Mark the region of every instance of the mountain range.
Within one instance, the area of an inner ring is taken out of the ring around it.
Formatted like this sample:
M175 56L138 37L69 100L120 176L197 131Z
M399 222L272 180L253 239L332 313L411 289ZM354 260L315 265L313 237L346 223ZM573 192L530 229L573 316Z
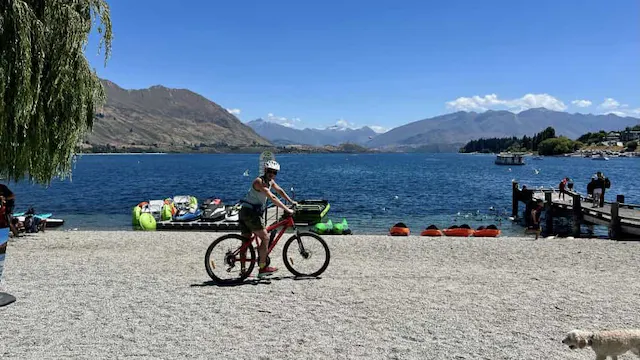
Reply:
M600 115L561 112L549 110L544 108L536 108L516 113L505 111L494 111L490 110L482 113L462 111L413 122L395 128L374 138L365 145L371 148L388 149L401 147L410 148L418 148L427 145L431 146L452 144L462 145L471 140L482 138L520 136L526 135L531 136L550 126L554 128L557 135L575 139L588 132L603 130L607 131L620 130L640 123L640 119L628 117L620 117L614 114Z
M340 128L335 126L324 129L296 129L260 119L254 120L245 124L224 108L200 95L186 89L173 89L158 85L146 89L132 90L123 89L111 81L102 80L108 100L95 118L93 128L85 137L85 146L101 146L154 148L165 151L201 151L202 146L213 152L223 148L261 148L295 144L316 146L335 145L346 143L358 144L373 149L388 151L415 151L436 152L455 151L470 140L481 138L533 135L550 126L559 134L574 139L588 132L620 130L640 123L640 119L613 115L573 114L540 108L531 109L516 113L505 111L468 112L462 111L407 123L380 134L365 126L359 129Z
M323 129L314 129L310 128L300 129L296 129L260 119L256 119L246 124L257 132L261 136L269 140L276 145L283 145L300 144L316 146L333 145L338 145L346 143L353 143L361 145L365 144L378 134L373 130L367 126L357 129L345 128L334 126Z
M324 130L314 129L295 129L259 119L248 123L257 133L274 143L283 144L296 144L319 145L351 142L375 149L395 151L405 150L414 151L437 152L455 151L471 139L533 135L550 126L554 128L557 134L574 139L588 132L603 130L609 131L618 130L640 123L640 119L618 116L613 114L601 115L559 112L541 108L535 108L517 113L506 111L467 112L462 111L408 123L392 129L382 134L377 134L368 127L355 130L349 129L338 130L330 128Z

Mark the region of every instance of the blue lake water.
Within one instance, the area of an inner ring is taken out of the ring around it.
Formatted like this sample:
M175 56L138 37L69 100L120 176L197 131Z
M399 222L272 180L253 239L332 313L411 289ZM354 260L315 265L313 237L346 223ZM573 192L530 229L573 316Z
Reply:
M614 200L617 194L624 194L628 203L640 203L638 176L640 172L640 158L613 158L608 161L597 161L586 158L545 158L539 161L526 157L526 165L513 167L494 165L495 155L444 154L278 154L277 159L283 168L277 177L278 184L289 193L294 187L296 199L328 199L332 205L328 217L335 222L345 217L354 233L384 234L396 222L405 222L415 235L432 223L442 228L466 223L472 226L499 224L505 234L521 234L522 229L506 219L510 214L512 178L531 187L556 186L564 176L572 177L577 190L584 193L590 177L599 170L611 179L613 185L606 193L607 200ZM258 154L141 154L137 155L79 155L71 179L53 181L49 188L26 183L8 184L17 196L16 211L23 211L29 206L34 206L37 212L52 212L54 216L65 219L64 229L131 229L131 208L141 201L188 194L198 198L217 197L232 205L244 195L258 170ZM242 176L247 168L251 176ZM503 214L499 217L491 207Z

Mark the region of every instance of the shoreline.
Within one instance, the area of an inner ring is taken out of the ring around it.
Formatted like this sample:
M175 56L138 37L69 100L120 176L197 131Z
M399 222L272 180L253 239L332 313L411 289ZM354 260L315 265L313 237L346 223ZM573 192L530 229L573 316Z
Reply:
M108 153L76 153L77 156L96 155L165 155L169 153L163 152L141 152L137 153L133 152L125 152L121 153L115 152L112 152Z
M244 286L220 287L211 284L203 265L204 252L212 240L224 233L51 231L9 240L2 289L18 298L15 303L0 309L4 340L2 347L3 358L148 357L174 358L201 357L304 359L463 358L517 359L551 358L589 359L593 354L589 349L572 351L560 342L566 332L575 329L628 328L640 323L640 314L632 310L640 306L638 274L640 243L582 239L482 238L429 238L350 235L325 237L331 252L331 263L320 279L295 280L282 265L282 243L277 244L271 261L281 270L268 282L247 282Z

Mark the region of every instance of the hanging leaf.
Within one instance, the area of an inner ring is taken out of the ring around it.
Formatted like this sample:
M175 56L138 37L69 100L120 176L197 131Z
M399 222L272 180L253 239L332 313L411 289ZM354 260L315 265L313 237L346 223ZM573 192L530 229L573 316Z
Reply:
M111 51L112 30L108 5L104 0L0 0L0 177L14 181L25 179L39 183L48 184L55 177L63 178L70 175L76 146L87 130L91 129L95 112L105 101L105 93L97 75L83 54L93 25L99 19L98 30L101 37L99 48L104 49L105 65Z

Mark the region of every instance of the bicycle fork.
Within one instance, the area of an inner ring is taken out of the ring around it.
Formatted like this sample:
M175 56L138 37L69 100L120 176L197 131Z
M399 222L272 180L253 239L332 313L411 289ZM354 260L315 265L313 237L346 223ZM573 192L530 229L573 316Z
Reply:
M296 228L296 241L297 239L298 249L300 254L304 259L308 259L309 258L311 254L304 248L304 244L303 244L298 230ZM291 258L289 258L291 263L293 264L293 259Z

